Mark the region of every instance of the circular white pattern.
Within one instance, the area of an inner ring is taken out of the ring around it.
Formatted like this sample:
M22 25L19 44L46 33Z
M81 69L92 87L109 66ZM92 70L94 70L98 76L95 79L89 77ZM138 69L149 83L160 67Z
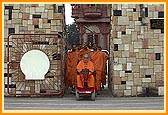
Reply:
M35 80L44 79L45 74L48 72L50 66L50 62L47 55L43 52L39 50L31 50L29 51L23 55L23 57L21 59L20 65L21 69L25 76L25 79L30 80Z

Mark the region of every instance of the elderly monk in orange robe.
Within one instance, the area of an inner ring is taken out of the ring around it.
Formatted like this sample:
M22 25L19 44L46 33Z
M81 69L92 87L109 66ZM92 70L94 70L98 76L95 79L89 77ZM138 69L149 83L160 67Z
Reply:
M78 52L76 50L76 45L72 45L72 50L69 52L68 53L66 59L66 72L65 85L68 87L76 87L77 81L76 80L77 72L76 74L76 69L78 62Z
M84 56L83 60L80 61L77 66L77 70L79 73L83 70L81 69L88 69L90 70L88 71L94 72L94 67L93 63L89 60L89 55L87 54L82 55ZM83 88L84 86L84 78L80 76L82 75L80 74L81 75L77 75L77 87ZM94 87L95 86L94 83L94 76L89 72L88 81L88 87Z
M94 47L93 48L94 51L91 57L91 61L93 62L96 72L96 82L95 80L96 84L96 89L97 95L100 95L99 90L100 92L101 82L101 78L104 68L105 70L105 65L106 61L104 60L106 60L104 54L100 51L96 49L98 48Z

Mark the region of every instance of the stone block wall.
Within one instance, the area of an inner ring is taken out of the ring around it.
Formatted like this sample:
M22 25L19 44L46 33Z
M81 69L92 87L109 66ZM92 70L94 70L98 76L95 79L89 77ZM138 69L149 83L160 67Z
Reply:
M164 28L163 24L164 16L164 10L165 4L113 4L111 11L111 21L112 29L111 27L110 48L110 55L111 67L112 73L111 71L112 86L111 86L114 96L137 96L144 95L142 96L163 95L164 93L164 33ZM152 25L151 22L152 19L156 19L159 20L156 25Z
M60 71L62 70L58 69L61 65L59 60L54 58L59 58L60 55L53 55L49 53L57 52L60 53L61 48L60 50L59 44L53 44L56 43L54 41L56 36L38 35L40 36L33 37L30 35L27 35L23 36L13 36L9 38L10 62L11 62L9 72L9 89L12 94L18 94L39 93L43 92L48 93L57 92L57 90L60 90L60 84L61 82L59 77L61 72ZM8 47L7 43L8 35L13 34L61 34L64 39L66 35L63 34L65 26L65 9L63 4L4 4L4 60L4 83L5 86L4 89L6 95L7 91L7 47ZM25 52L26 51L33 49L41 49L44 53L48 54L48 57L50 61L50 69L51 71L46 74L45 80L26 81L23 74L20 70L19 63L17 59L18 56L20 61L20 59L21 55L22 57ZM64 45L64 40L63 40L62 44ZM14 38L19 38L18 40ZM63 49L61 52L63 53ZM20 52L18 51L23 50ZM37 42L32 42L35 41Z

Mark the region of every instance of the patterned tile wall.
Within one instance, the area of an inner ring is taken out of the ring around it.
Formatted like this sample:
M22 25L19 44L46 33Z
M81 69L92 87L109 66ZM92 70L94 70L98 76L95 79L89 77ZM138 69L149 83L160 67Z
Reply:
M146 96L153 95L163 95L164 90L164 26L157 25L156 29L152 29L151 20L154 19L160 20L157 22L163 24L164 16L164 4L113 4L111 11L112 11L111 24L112 25L110 42L111 58L113 65L110 66L113 68L112 77L113 87L112 85L113 92L115 96L135 96L142 95ZM114 55L114 59L112 58Z

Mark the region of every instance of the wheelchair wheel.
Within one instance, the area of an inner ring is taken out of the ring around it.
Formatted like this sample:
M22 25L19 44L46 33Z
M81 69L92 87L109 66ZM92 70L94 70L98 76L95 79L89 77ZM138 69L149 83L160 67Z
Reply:
M76 100L79 101L80 100L80 96L78 92L77 91L76 89Z
M91 95L91 100L94 101L95 101L95 90Z

